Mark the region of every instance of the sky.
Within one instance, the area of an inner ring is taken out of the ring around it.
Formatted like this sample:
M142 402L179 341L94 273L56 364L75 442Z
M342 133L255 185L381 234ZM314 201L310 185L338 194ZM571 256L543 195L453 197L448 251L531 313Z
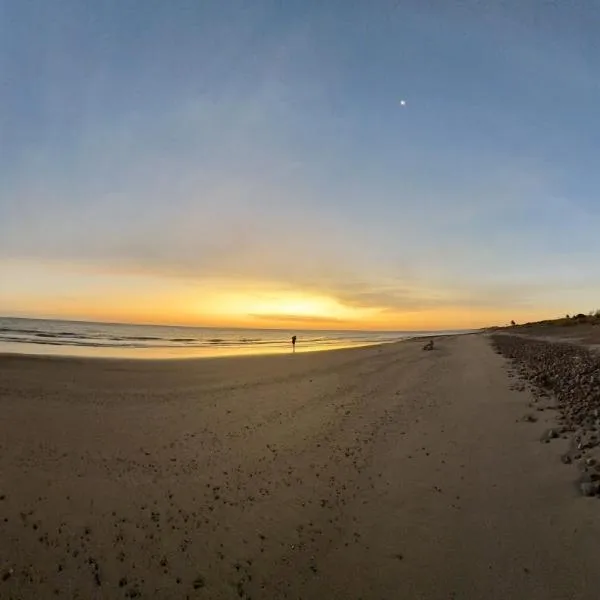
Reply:
M600 4L525 0L486 1L231 0L0 0L0 315L199 325L358 329L429 329L470 328L600 309L600 169Z

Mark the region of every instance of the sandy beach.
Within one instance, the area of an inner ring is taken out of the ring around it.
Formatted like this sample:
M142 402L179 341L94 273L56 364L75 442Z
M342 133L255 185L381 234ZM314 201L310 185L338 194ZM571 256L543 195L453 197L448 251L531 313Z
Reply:
M559 462L568 440L540 443L540 434L554 422L555 413L545 409L534 423L523 422L531 393L514 385L504 358L494 352L486 335L439 338L434 351L423 353L421 341L309 354L178 361L129 361L3 356L0 365L0 598L28 598L386 599L597 599L600 586L597 552L600 533L600 505L596 499L582 497L574 484L574 466Z

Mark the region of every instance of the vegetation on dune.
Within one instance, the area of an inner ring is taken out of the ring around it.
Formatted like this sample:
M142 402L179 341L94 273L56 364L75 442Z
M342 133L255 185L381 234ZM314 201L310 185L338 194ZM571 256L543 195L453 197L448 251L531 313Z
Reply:
M600 325L600 309L596 309L595 311L591 311L586 314L582 313L571 315L567 314L563 317L559 318L542 320L535 322L528 322L519 324L516 320L511 320L510 325L500 326L492 326L483 328L482 331L489 331L508 330L528 328L539 327L565 327L581 325Z
M524 328L545 326L554 327L565 327L583 324L594 325L600 325L600 309L585 314L581 312L572 316L568 314L564 317L553 319L542 320L537 322L530 322L518 324L512 319L510 326L502 327L493 327L488 329L503 329Z

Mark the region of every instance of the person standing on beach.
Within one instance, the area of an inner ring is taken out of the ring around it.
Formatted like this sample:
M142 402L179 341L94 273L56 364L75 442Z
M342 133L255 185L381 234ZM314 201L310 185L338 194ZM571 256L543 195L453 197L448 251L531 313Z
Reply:
M295 353L295 349L296 341L297 338L295 334L293 337L292 335L292 340L293 353Z

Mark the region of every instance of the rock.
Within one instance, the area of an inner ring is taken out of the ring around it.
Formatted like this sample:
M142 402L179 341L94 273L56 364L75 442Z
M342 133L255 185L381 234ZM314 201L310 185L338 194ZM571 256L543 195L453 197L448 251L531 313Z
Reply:
M582 459L577 461L577 467L583 474L581 481L592 481L591 477L589 475L587 467L584 459Z
M193 588L196 590L205 587L205 582L204 577L200 575L194 580L193 584Z
M584 482L580 484L580 488L582 495L589 497L596 495L598 492L598 487L599 487L597 482Z
M544 432L541 437L541 441L544 442L548 442L553 439L559 438L559 434L557 430L553 428L551 428Z

